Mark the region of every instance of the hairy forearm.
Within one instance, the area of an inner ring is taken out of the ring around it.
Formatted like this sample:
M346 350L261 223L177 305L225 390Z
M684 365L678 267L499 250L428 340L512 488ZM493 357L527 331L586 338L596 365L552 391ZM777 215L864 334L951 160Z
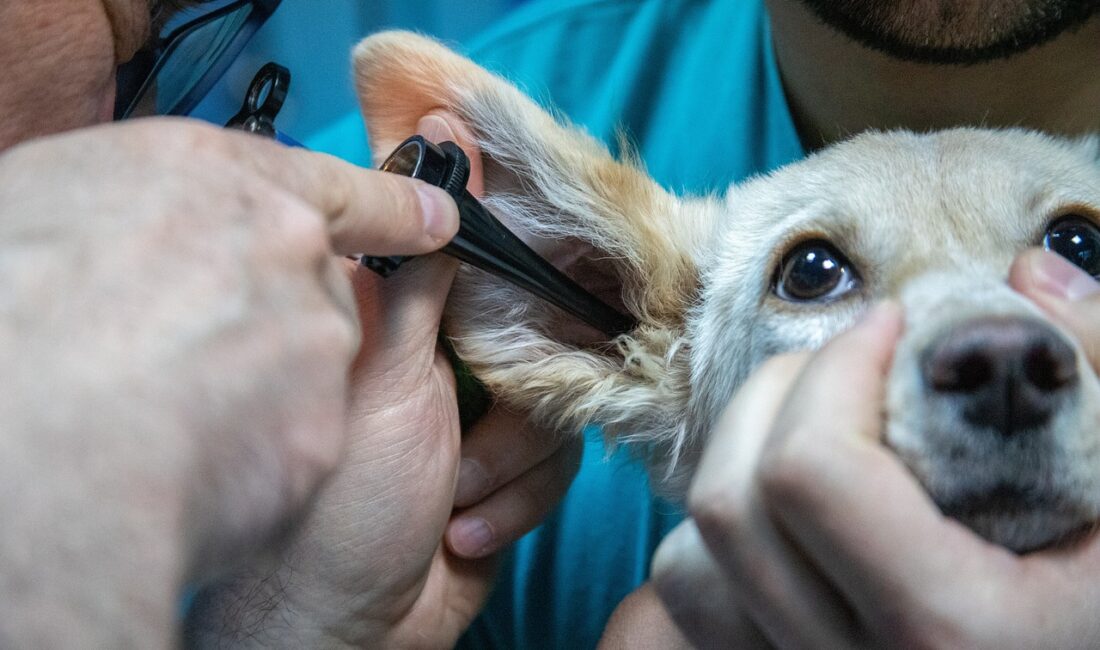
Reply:
M236 577L205 589L198 594L187 615L184 627L184 639L187 647L202 648L336 648L353 646L322 628L316 616L312 616L288 597L286 579L280 573L261 569L245 571Z

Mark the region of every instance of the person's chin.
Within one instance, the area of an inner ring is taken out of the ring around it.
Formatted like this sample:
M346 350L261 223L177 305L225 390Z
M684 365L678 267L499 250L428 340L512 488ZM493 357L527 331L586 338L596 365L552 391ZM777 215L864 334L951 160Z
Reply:
M940 0L931 5L908 2L881 3L876 0L798 0L824 24L865 46L899 60L918 63L957 65L979 64L1009 58L1049 42L1066 32L1074 30L1100 12L1100 4L1093 0L1021 0L995 13L968 6L961 0Z

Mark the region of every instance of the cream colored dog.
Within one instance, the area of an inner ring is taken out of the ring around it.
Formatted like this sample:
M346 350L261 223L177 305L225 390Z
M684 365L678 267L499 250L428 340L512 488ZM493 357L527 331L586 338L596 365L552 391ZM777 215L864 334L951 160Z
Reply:
M558 122L508 83L433 41L409 33L383 33L365 40L355 51L356 76L374 151L381 157L412 132L417 118L435 108L448 108L468 123L484 154L486 205L511 226L536 238L574 238L605 256L622 282L622 305L639 319L639 327L609 344L580 346L557 335L566 316L536 298L471 268L460 272L444 322L459 354L499 399L528 410L556 429L578 431L589 421L602 424L610 438L637 445L668 492L681 495L707 433L739 385L760 362L776 353L817 347L850 325L874 300L898 298L906 310L906 331L896 354L889 387L886 439L944 510L990 539L1019 551L1046 545L1100 518L1100 384L1076 343L1004 283L1009 264L1018 251L1047 241L1087 266L1089 251L1100 251L1100 146L1096 139L1067 142L1030 132L960 129L924 135L902 132L864 134L773 173L732 187L724 197L680 198L663 191L634 161L615 162L600 142Z

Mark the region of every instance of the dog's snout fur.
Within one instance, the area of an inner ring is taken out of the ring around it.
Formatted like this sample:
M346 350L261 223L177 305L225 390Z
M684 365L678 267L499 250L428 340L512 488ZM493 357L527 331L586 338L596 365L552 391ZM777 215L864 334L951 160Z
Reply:
M944 513L958 519L988 539L1020 553L1049 545L1094 522L1100 509L1100 406L1097 393L1100 385L1078 345L1029 302L1009 288L1003 277L1008 269L991 265L966 272L944 269L910 279L902 293L907 325L895 355L888 390L888 419L885 440L908 465Z
M935 397L958 402L962 420L980 434L987 433L1008 437L1024 433L1037 433L1050 422L1051 416L1076 384L1078 376L1076 358L1073 348L1050 326L1032 318L1004 317L984 317L954 325L923 354L922 371L926 389Z

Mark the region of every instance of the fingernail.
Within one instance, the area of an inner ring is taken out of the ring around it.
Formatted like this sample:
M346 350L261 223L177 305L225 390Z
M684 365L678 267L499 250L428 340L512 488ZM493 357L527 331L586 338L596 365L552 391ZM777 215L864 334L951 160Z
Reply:
M459 519L451 524L449 534L450 546L455 553L465 557L480 557L491 552L490 545L493 541L494 537L492 530L484 520L479 518L471 518L469 519Z
M418 183L416 189L421 208L425 233L432 238L442 243L451 240L457 231L458 227L458 211L453 199L443 190L424 183Z
M490 488L490 479L480 462L465 457L460 463L458 478L454 500L457 506L462 507L470 505Z
M1040 290L1071 302L1080 300L1096 294L1100 291L1100 283L1082 270L1059 255L1048 251L1043 251L1039 255L1034 255L1031 260L1031 270L1037 286Z
M456 137L449 124L441 117L437 115L426 115L417 122L416 132L431 142L438 143L446 141L454 141Z

